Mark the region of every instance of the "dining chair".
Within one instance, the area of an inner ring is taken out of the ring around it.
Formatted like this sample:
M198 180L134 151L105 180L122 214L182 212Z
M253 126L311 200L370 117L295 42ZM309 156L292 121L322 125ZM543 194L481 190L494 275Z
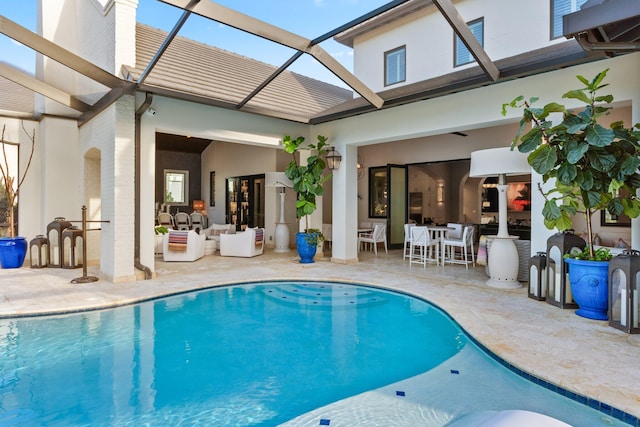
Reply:
M458 239L462 238L462 224L456 223L448 223L446 227L452 229L447 232L447 237L452 238Z
M417 225L414 223L406 223L408 224L404 224L404 233L403 256L403 260L404 262L405 258L409 257L411 248L411 228Z
M372 232L370 233L361 233L358 237L358 249L360 252L361 245L364 243L369 243L373 248L374 252L377 257L377 247L379 243L384 243L385 253L388 253L387 248L386 228L386 224L376 224Z
M174 220L172 215L168 213L164 212L158 214L157 221L158 221L158 225L166 227L170 229L173 229L175 224L174 225Z
M328 247L331 248L332 246L332 224L323 223L322 226L322 233L324 238L324 242L327 242Z
M191 219L189 215L185 212L179 212L175 214L174 218L175 224L175 228L179 230L189 230L191 227Z
M414 226L410 228L410 234L411 238L409 259L410 260L410 269L413 263L422 264L424 269L428 261L435 261L437 266L439 263L439 258L440 240L432 238L428 227L422 226Z
M452 238L448 236L442 240L442 259L443 265L447 262L451 264L464 264L467 269L469 264L468 253L471 252L471 260L472 266L475 266L475 261L474 244L473 240L474 236L474 226L464 226L461 238ZM458 256L458 250L460 251Z
M197 212L194 212L190 214L190 216L191 228L197 232L198 234L202 229L206 228L204 226L204 217L201 213Z

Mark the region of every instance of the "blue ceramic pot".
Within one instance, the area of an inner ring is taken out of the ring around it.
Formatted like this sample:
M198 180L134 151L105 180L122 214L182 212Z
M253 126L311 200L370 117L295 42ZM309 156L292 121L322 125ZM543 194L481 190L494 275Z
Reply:
M310 244L308 241L308 233L298 232L296 235L296 242L299 258L300 256L300 263L313 263L314 259L317 249L317 239L315 244Z
M571 290L575 301L579 307L576 314L586 318L598 320L608 320L608 273L609 261L599 261L579 260L568 258L564 260L568 264L569 270L569 279L571 286Z
M0 238L0 267L4 269L14 268L18 268L22 267L26 255L27 247L27 243L25 237L18 237L12 238L8 237Z

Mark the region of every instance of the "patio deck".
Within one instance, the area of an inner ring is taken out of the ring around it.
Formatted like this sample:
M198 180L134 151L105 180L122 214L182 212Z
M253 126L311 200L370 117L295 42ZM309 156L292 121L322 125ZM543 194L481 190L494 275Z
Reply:
M66 312L125 304L154 297L225 284L259 280L288 279L331 280L366 284L397 290L429 300L447 311L470 334L485 346L511 364L536 376L573 392L591 397L640 418L640 371L637 367L640 353L640 335L629 335L608 326L606 322L585 319L575 315L572 310L563 310L546 303L527 298L526 289L502 290L486 287L484 267L466 269L462 266L437 267L431 264L424 270L415 266L410 271L408 261L403 262L400 249L377 255L362 252L359 263L352 265L333 264L323 257L313 264L299 264L294 250L288 253L276 253L267 248L264 255L250 259L207 256L193 263L165 263L156 258L156 279L116 284L103 280L85 284L70 284L71 279L82 276L82 269L69 270L52 268L36 269L0 270L0 317Z

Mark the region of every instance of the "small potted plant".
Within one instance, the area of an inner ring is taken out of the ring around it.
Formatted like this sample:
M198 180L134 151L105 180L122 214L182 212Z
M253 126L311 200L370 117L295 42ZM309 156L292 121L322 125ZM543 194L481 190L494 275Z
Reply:
M22 266L26 255L27 247L26 237L16 236L15 217L15 209L18 198L19 191L29 170L34 152L35 148L35 129L30 136L25 128L23 123L21 123L22 129L27 135L31 142L31 149L27 165L21 177L16 173L10 170L10 164L7 153L7 145L9 145L5 138L6 125L3 127L0 142L2 146L2 161L0 161L0 171L2 179L1 183L7 205L8 236L0 238L0 266L3 268L18 268Z
M168 233L169 229L165 226L159 225L160 226L155 226L154 233L155 231L155 254L162 254L163 248L163 243L164 235Z
M305 138L301 136L294 139L287 135L283 138L284 150L293 156L285 171L285 175L293 181L293 188L298 194L296 205L296 215L297 219L305 218L305 231L296 234L296 242L301 263L312 263L319 243L325 239L320 230L309 228L309 216L317 209L316 198L324 194L323 184L330 178L331 174L323 175L327 163L323 158L328 151L326 142L327 138L318 134L316 144L310 143L302 147ZM296 154L302 148L313 150L313 154L307 158L306 164L300 164Z
M546 228L562 230L573 229L573 215L582 214L586 221L587 246L584 251L575 251L564 258L569 264L570 281L574 298L580 307L577 314L592 318L607 319L608 263L612 256L607 249L595 249L592 218L595 213L605 209L613 215L624 214L635 219L640 213L640 203L635 193L640 187L640 142L640 127L625 128L622 122L613 122L608 128L599 123L599 119L608 114L613 95L600 95L599 91L608 85L603 83L607 73L608 69L597 74L591 81L581 76L576 77L585 87L567 92L561 97L583 101L584 108L571 110L554 101L541 108L532 107L537 98L526 100L521 96L502 106L504 115L507 107L523 108L523 117L511 147L528 154L528 162L536 172L542 175L543 183L555 178L555 185L546 192L539 188L545 199L543 210L544 221ZM562 121L556 124L551 121L554 113L562 115ZM596 268L598 273L582 273L582 267ZM580 279L588 274L596 274L588 279L588 284ZM594 286L594 277L597 277L598 286Z

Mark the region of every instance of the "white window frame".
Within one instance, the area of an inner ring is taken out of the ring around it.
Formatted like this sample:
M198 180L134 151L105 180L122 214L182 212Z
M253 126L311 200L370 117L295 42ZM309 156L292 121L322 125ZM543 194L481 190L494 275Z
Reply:
M384 52L384 86L388 86L406 81L406 44L388 51Z
M475 59L460 37L454 33L454 67L460 66L475 62ZM467 25L476 38L480 45L484 47L484 18L480 18L467 22Z

